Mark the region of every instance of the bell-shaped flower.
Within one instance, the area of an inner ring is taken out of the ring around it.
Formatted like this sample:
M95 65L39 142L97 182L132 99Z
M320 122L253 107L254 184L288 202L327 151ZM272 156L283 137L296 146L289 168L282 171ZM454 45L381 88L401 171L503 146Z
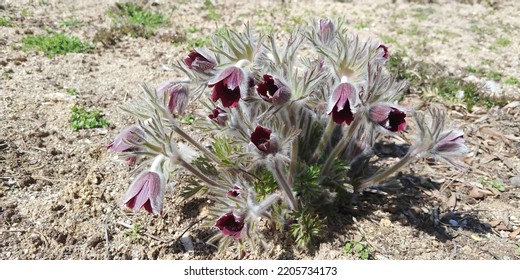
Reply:
M291 99L291 93L288 87L284 84L278 79L270 75L266 74L263 77L263 81L256 84L256 90L259 96L264 100L268 102L276 105L280 105L285 103Z
M369 112L369 116L370 120L384 128L389 131L394 132L398 132L403 131L406 127L406 113L401 110L390 105L384 104L375 104L370 107Z
M218 218L218 219L215 224L215 227L219 228L219 229L224 235L233 237L236 239L240 238L242 231L244 227L244 220L242 216L236 215L232 212L229 212Z
M161 177L161 175L153 171L147 171L140 174L132 183L126 193L123 199L123 203L129 208L135 211L137 211L143 208L149 213L160 214L163 208L164 192L164 181Z
M236 185L234 185L231 190L230 190L225 194L229 197L238 197L242 192L242 188Z
M215 60L208 54L202 49L194 49L184 58L184 62L189 69L201 73L206 72L206 71L214 68L217 64Z
M464 169L467 167L464 163L460 161L460 157L464 156L469 150L465 143L463 132L459 130L451 129L452 130L447 130L440 133L436 143L432 147L429 152L433 155L441 158L456 167L460 169Z
M247 82L244 87L245 75L242 69L238 67L234 66L230 66L221 72L216 80L208 84L209 87L213 88L211 98L213 102L215 102L220 99L222 103L222 106L232 108L236 107L241 97L241 86L247 91Z
M142 129L136 125L131 125L120 132L111 143L107 145L107 149L120 153L125 152L130 152L139 150L139 144L143 142L139 135L143 137L144 133ZM134 155L125 159L131 164L135 163L136 159Z
M167 82L159 86L156 90L157 95L159 99L163 99L165 95L168 101L168 109L172 114L176 109L179 115L183 115L184 112L188 104L189 98L189 90L187 86L183 83L179 82Z
M269 129L261 126L257 126L255 130L250 137L251 142L255 145L257 149L263 153L267 154L272 153L276 153L278 150L278 142L277 138L272 135L272 131Z
M334 39L334 35L335 29L334 25L330 19L320 19L318 22L318 36L320 40L323 44L328 44Z
M327 113L332 116L333 121L338 124L344 123L348 125L354 120L354 113L353 108L357 101L357 92L356 88L353 84L346 82L339 84L334 91L329 101Z
M224 126L226 121L228 120L228 117L226 111L225 111L219 107L216 107L216 108L212 110L211 114L208 115L209 119L210 119L216 123L221 126Z

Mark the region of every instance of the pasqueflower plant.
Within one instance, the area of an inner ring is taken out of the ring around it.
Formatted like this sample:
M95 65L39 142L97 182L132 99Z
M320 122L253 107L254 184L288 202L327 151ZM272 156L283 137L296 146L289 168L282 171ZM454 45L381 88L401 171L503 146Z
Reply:
M290 236L299 246L305 246L322 233L326 223L326 211L348 205L349 195L359 194L378 186L391 177L397 170L422 157L432 156L459 168L465 168L462 158L467 151L462 131L446 126L443 112L433 106L423 112L398 105L407 81L399 81L387 71L385 65L391 55L389 48L378 42L364 41L349 33L341 20L320 19L315 23L300 27L286 36L255 34L248 25L243 32L228 31L217 34L207 46L190 51L175 66L186 78L167 82L154 89L143 84L140 100L125 108L136 119L136 123L123 130L108 147L119 154L141 171L124 196L122 204L135 211L142 209L153 214L161 214L168 198L165 194L168 182L179 180L181 174L190 174L192 179L176 185L183 188L186 195L204 195L214 203L206 222L216 232L209 242L217 242L222 250L234 245L241 249L268 244L266 232ZM369 166L374 146L383 135L404 133L412 120L416 122L417 140L412 143L407 154L393 165L371 172ZM202 134L196 136L184 130L176 119L186 111L188 104L206 109L207 113L201 117Z

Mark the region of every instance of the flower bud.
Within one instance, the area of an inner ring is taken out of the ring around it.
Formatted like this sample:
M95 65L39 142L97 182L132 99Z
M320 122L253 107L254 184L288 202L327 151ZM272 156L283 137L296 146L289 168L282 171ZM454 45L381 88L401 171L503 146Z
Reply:
M211 119L211 120L215 122L220 126L224 126L226 121L228 120L228 117L226 111L225 111L219 107L216 107L216 108L212 110L211 114L207 116Z
M239 196L242 192L242 188L238 187L240 186L234 185L231 190L228 191L226 195L229 197L235 197L235 198Z
M131 125L120 132L111 143L107 145L107 149L109 149L115 152L120 152L118 153L137 151L139 148L139 144L143 142L139 135L143 137L144 133L141 128L136 125ZM133 156L126 159L130 164L135 163L137 157Z
M165 94L168 99L168 109L172 114L176 109L179 115L183 115L184 112L188 104L189 98L189 89L185 84L177 82L167 82L158 87L156 90L158 98L163 99Z
M291 93L288 87L284 84L278 79L270 75L266 74L262 76L264 81L256 84L256 89L259 96L264 100L268 102L276 105L280 105L285 103L291 99Z
M334 25L330 19L320 19L318 22L318 30L319 30L318 34L319 38L323 44L328 44L334 39L335 33L334 35L335 29Z
M189 69L198 72L204 72L208 70L213 69L217 64L215 60L209 55L204 52L203 50L199 49L195 49L190 52L187 57L184 58L184 62Z

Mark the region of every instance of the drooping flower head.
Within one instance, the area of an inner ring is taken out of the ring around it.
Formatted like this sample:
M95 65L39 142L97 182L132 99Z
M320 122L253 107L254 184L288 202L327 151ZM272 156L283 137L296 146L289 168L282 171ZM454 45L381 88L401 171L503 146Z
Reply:
M256 84L256 88L257 92L262 99L270 103L278 105L282 104L290 100L291 94L289 88L278 79L270 75L265 74L262 81Z
M192 50L184 59L184 62L188 68L197 72L201 73L214 68L217 64L215 60L200 49L194 49L196 50Z
M148 213L159 214L162 212L164 196L163 180L159 174L153 171L147 171L140 174L132 183L126 193L123 199L123 203L129 208L135 211L139 211L143 207Z
M136 125L131 125L120 132L111 143L107 145L107 149L109 149L115 152L120 152L118 153L137 151L139 148L139 144L143 142L139 135L143 136L144 133L142 129ZM135 163L137 157L133 156L126 159L130 164Z
M345 83L341 83L337 86L329 100L328 111L327 113L332 116L333 121L338 124L344 123L350 125L354 119L353 105L356 104L357 98L357 92L355 86L350 83L346 82Z
M215 102L220 99L222 103L222 106L232 108L236 107L241 97L241 89L240 87L244 81L245 75L242 69L238 67L234 66L230 66L220 73L216 81L208 84L209 87L213 89L211 97L212 101Z
M240 238L242 231L244 227L244 221L242 217L236 215L232 212L229 212L220 217L219 218L216 222L215 225L224 235L233 237L236 239Z
M439 135L439 139L432 149L432 153L440 154L439 153L445 154L462 155L468 152L468 149L465 143L463 132L458 130L445 130Z
M258 125L255 130L251 135L250 138L251 142L255 145L258 150L266 154L272 153L276 153L278 149L278 142L276 138L272 137L272 131L269 129Z
M208 115L209 118L216 123L221 126L225 126L224 125L228 118L226 111L225 111L219 107L216 107L216 108L212 110L211 114Z
M387 130L393 132L398 132L403 131L406 127L406 113L401 110L386 104L376 104L371 106L369 110L369 116L370 120L371 120Z
M189 99L189 90L187 86L183 83L177 82L166 82L161 85L156 89L157 95L159 99L163 99L165 95L168 101L168 110L172 113L177 109L178 114L182 115L187 107Z

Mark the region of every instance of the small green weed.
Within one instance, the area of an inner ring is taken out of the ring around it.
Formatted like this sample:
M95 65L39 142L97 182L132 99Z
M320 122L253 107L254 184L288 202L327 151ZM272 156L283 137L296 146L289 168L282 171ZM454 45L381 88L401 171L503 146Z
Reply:
M190 125L194 123L195 119L195 117L191 115L184 115L186 116L181 116L179 119L180 122L184 124Z
M515 85L519 83L519 80L515 77L510 77L508 78L503 82L510 85Z
M494 71L491 71L486 74L487 78L491 79L491 80L499 82L502 78L502 73Z
M31 16L31 12L26 8L23 8L21 12L21 16L24 18L26 18L30 16Z
M83 26L83 22L75 17L70 17L72 18L64 19L64 20L60 22L60 27L65 28L72 28L79 27Z
M125 231L124 234L129 237L133 239L139 238L141 235L141 233L140 233L142 229L140 225L136 224L132 224L132 228L130 229Z
M511 40L510 40L506 38L499 38L497 39L496 39L493 45L496 46L502 47L506 47L510 45L512 43Z
M216 21L216 20L220 19L221 15L217 12L216 6L213 4L211 0L205 0L203 5L203 9L207 11L207 17L208 19Z
M501 192L504 192L505 190L505 188L502 181L498 180L494 180L490 182L491 186Z
M359 259L364 260L368 260L372 258L371 253L372 255L372 249L369 245L364 243L365 242L359 241L351 240L344 245L343 250L345 253L353 255L358 257Z
M62 34L52 34L48 35L39 35L29 36L22 39L23 44L25 49L33 49L37 50L42 51L49 57L53 57L58 54L75 53L82 53L90 51L93 48L90 44L82 42L79 38L73 36L69 36Z
M157 28L166 24L168 20L166 16L160 13L155 13L145 9L138 5L131 3L116 3L116 7L110 9L108 13L115 23L123 23L136 24L149 29L153 30Z
M77 96L78 94L78 93L77 89L73 88L66 88L67 95L68 94L72 96Z
M81 107L73 106L71 109L71 114L70 121L73 131L77 131L81 129L88 129L102 127L108 127L109 123L103 116L101 110L97 110L89 111Z
M188 40L186 48L190 50L200 47L201 47L207 44L210 40L210 38L206 36L205 37L201 37L195 38Z
M11 27L12 25L11 19L8 17L0 17L0 26L7 27Z
M198 28L195 26L190 26L187 30L188 33L196 33L200 31L200 28Z

